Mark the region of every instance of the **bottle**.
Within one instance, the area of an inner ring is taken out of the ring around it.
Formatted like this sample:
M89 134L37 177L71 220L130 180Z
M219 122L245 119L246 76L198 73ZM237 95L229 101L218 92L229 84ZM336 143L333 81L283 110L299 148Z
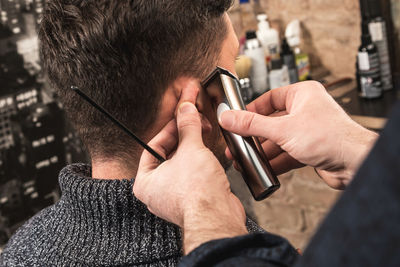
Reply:
M364 21L362 23L362 35L361 40L362 42L358 52L357 63L358 61L358 71L357 76L360 95L363 98L372 99L381 97L383 91L381 79L380 63L379 58L378 51L376 47L373 43L370 35L369 30L368 22Z
M311 70L310 62L308 54L304 53L300 48L300 35L301 37L300 20L295 20L290 22L286 28L285 36L289 45L292 49L294 51L296 64L298 71L298 77L300 81L304 81L310 78Z
M275 59L280 58L279 50L280 48L279 46L275 44L271 44L270 46L269 44L268 51L269 54L271 59Z
M274 89L289 85L290 83L289 74L287 66L282 64L282 62L280 58L273 58L271 61L271 70L269 74L269 80L270 90Z
M270 27L268 20L267 21L268 17L266 14L261 14L257 15L257 17L258 22L259 20L258 27L257 36L263 46L265 53L267 57L270 56L269 52L270 46L275 46L279 48L280 46L279 34L278 31Z
M241 95L245 105L249 104L252 100L253 98L252 93L253 91L251 87L251 82L249 78L244 78L239 80L241 87Z
M248 31L246 34L245 52L244 52L246 56L252 59L252 67L250 73L250 79L252 82L252 86L254 94L258 95L262 94L268 90L268 81L267 83L268 76L267 67L265 63L264 51L262 46L260 42L257 38L256 31Z
M374 0L362 0L361 5L362 15L364 19L368 21L368 25L370 34L373 42L377 48L380 60L381 78L383 90L389 90L393 89L393 80L391 68L390 57L386 24L382 16L382 11L380 1Z
M291 84L295 83L299 81L298 72L295 59L295 56L293 52L287 42L286 37L283 41L282 45L281 54L281 58L283 62L284 65L286 65L289 71L290 82Z

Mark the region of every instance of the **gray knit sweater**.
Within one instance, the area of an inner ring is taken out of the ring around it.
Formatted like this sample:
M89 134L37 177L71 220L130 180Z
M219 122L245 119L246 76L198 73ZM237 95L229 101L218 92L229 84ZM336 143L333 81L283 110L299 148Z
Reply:
M179 228L152 215L143 204L134 197L132 193L133 180L97 180L91 178L91 169L89 165L76 164L68 166L61 171L59 178L62 196L59 202L37 214L21 227L11 239L0 257L0 266L176 266L182 254L181 235ZM254 222L248 220L248 228L250 232L263 232Z

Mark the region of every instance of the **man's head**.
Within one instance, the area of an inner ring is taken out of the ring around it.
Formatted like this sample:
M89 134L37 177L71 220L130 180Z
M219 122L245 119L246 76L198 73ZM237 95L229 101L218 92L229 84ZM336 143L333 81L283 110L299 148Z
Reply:
M147 141L172 117L180 96L190 80L200 81L222 61L233 62L236 54L229 51L233 59L222 52L224 44L228 40L232 41L232 29L225 12L231 5L232 0L132 0L128 1L108 0L54 0L48 2L43 17L39 33L41 53L45 68L53 85L57 88L61 99L72 122L82 138L93 160L106 160L110 159L131 160L136 150L140 150L133 140L115 127L97 111L78 98L70 89L72 85L80 88L137 134Z

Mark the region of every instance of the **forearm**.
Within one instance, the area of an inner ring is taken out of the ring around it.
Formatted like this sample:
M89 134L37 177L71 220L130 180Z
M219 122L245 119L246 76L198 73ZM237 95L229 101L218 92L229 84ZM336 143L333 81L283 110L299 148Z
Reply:
M243 235L248 233L245 223L242 219L237 217L234 212L232 214L230 206L215 206L215 204L204 202L194 206L185 214L183 230L184 253L186 255L199 246L212 240L227 238Z

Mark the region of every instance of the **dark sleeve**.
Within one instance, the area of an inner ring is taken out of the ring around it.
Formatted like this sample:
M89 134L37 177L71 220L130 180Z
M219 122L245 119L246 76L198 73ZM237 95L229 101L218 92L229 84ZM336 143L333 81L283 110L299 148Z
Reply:
M192 266L214 266L218 267L231 266L283 266L293 266L299 256L295 249L290 244L288 241L278 236L266 233L259 233L227 239L215 240L204 244L190 253L190 254L183 258L179 266L181 267Z
M400 103L398 103L390 119L375 146L354 179L325 220L305 251L297 266L400 266L400 141Z

